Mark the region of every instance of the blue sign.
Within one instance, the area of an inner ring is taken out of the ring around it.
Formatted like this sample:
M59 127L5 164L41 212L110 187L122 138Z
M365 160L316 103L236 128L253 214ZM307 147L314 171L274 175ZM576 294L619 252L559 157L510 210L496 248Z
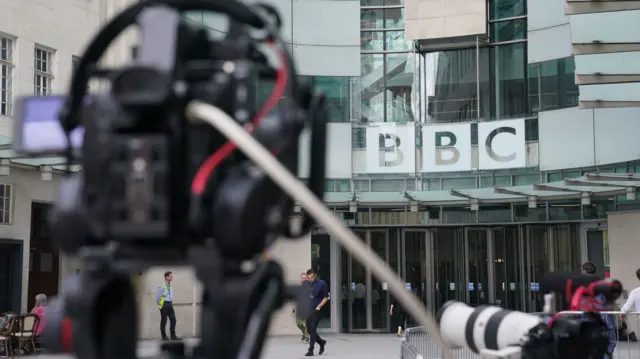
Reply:
M351 286L351 290L354 291L355 291L356 287L356 286L355 282L352 282Z
M474 284L475 283L472 282L468 283L468 289L469 291L473 291L474 289Z
M411 290L412 286L411 287L411 283L405 283L405 286L407 290Z
M535 283L530 283L530 290L533 291L539 291L539 283L537 283L533 282Z

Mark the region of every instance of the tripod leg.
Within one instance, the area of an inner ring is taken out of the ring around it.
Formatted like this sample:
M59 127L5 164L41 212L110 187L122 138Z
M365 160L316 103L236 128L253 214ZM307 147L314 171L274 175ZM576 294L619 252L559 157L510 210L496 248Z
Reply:
M105 359L135 359L136 357L138 335L137 328L137 305L133 286L128 276L118 276L106 284L97 299L98 299L94 309L96 323L100 324L97 335L102 338L96 338L96 342L101 344L99 351L101 357Z

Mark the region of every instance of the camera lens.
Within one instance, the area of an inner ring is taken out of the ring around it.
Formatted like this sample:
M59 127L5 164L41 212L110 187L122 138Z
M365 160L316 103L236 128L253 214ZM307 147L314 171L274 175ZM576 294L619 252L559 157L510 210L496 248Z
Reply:
M467 347L477 354L483 349L499 350L512 345L517 345L530 329L542 321L539 316L525 313L512 311L493 306L485 306L471 307L463 303L451 301L445 304L439 311L436 317L443 340L452 347Z

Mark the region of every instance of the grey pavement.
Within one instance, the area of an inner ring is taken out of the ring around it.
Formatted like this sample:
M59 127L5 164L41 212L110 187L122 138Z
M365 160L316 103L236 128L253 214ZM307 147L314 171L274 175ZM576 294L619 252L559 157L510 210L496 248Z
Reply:
M320 334L327 342L324 354L319 358L348 359L398 359L400 351L400 338L391 334ZM267 339L261 358L264 359L296 359L305 358L304 354L306 353L308 345L301 342L299 336L272 336ZM138 352L139 356L144 357L156 355L159 353L158 341L141 341ZM194 344L196 340L188 340L189 344ZM316 358L317 354L318 348L316 345Z

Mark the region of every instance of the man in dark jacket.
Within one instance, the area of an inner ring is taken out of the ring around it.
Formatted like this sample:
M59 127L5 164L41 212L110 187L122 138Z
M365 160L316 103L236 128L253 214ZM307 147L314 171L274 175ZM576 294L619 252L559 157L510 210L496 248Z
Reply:
M329 302L329 288L325 281L318 279L314 270L310 269L306 272L307 277L311 284L311 294L310 296L312 312L307 318L306 325L310 337L309 348L305 356L314 356L314 344L319 343L319 355L323 354L325 350L326 340L324 340L318 335L317 330L318 325L321 318L321 309Z

